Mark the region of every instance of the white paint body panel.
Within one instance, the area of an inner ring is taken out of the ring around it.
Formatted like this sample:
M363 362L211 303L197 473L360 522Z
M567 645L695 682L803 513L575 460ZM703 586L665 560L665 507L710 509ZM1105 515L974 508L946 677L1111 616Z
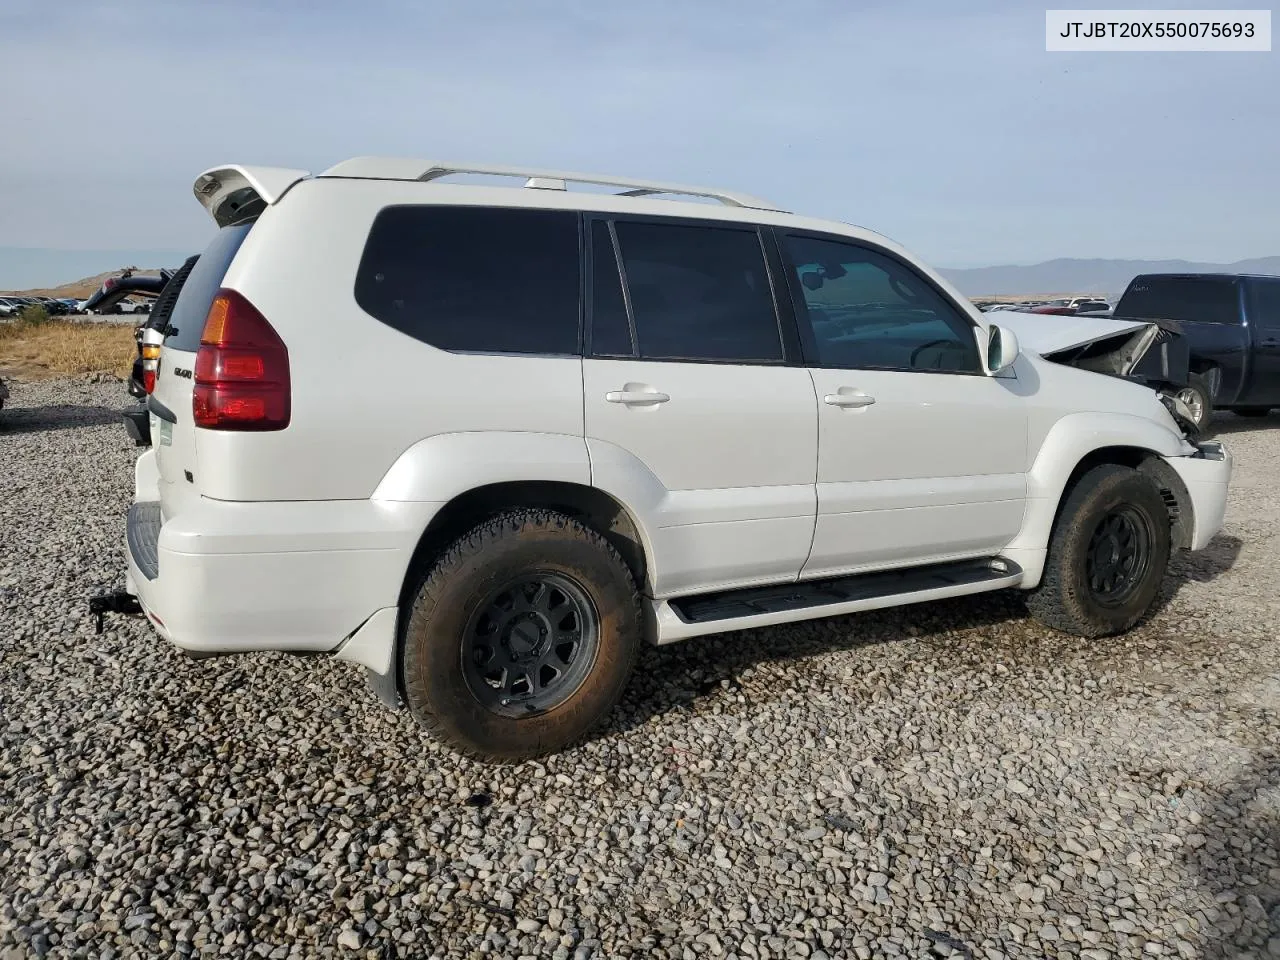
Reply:
M1018 532L1023 516L1027 451L1027 411L1015 379L952 374L887 371L814 369L812 375L818 400L819 452L817 476L818 518L812 553L804 569L805 577L824 577L901 565L994 554ZM825 403L825 397L843 392L861 393L875 402L863 407L841 407Z
M622 502L642 524L651 543L650 576L652 593L659 597L797 578L813 539L815 504L813 478L817 449L814 396L807 371L794 367L587 359L584 363L585 425L594 485ZM665 393L670 400L641 406L607 401L608 393L625 390Z
M249 185L268 202L222 281L257 306L288 346L292 417L286 430L259 434L196 430L191 421L191 381L172 372L194 367L194 356L164 349L156 396L177 415L172 444L144 452L135 470L135 498L163 504L158 577L148 582L130 559L128 582L167 638L190 650L219 653L258 650L336 651L383 677L394 668L395 612L412 553L432 517L453 498L489 484L537 480L593 487L618 501L636 526L647 564L651 639L662 643L712 629L679 622L667 602L684 594L976 556L1004 555L1024 572L980 588L1037 584L1057 503L1075 466L1090 452L1106 446L1134 447L1162 455L1183 480L1194 508L1193 546L1204 546L1221 526L1231 462L1196 459L1153 392L1132 383L1050 363L1035 354L1050 347L1010 322L1027 348L1009 374L996 377L448 353L412 339L366 315L353 298L356 272L373 218L389 205L442 203L667 215L812 230L875 244L907 260L949 294L973 323L980 353L985 354L988 320L941 277L892 242L860 228L768 210L603 194L346 177L307 178L299 171L231 166L211 170L210 205ZM968 586L813 610L769 614L715 624L719 631L972 592ZM608 402L606 393L631 389L661 391L668 402L635 406ZM876 397L869 407L834 407L822 399L845 388ZM399 167L361 162L347 171L393 171Z
M186 650L204 653L231 653L258 650L331 651L382 607L395 607L416 539L440 505L432 503L397 503L373 500L272 503L231 503L202 499L175 518L166 518L158 541L159 577L147 581L130 556L129 575L141 604L170 640Z

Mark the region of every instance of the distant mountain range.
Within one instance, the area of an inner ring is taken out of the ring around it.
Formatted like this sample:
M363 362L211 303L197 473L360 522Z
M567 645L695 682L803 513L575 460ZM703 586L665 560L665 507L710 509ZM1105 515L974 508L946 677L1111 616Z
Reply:
M1280 255L1221 264L1171 260L1057 259L1033 265L1017 266L998 266L964 269L943 269L939 271L967 296L1036 296L1078 294L1101 294L1110 297L1119 297L1134 276L1143 273L1242 273L1280 275Z
M1113 298L1119 296L1133 277L1141 273L1170 272L1198 272L1280 274L1280 255L1222 264L1167 260L1056 259L1033 265L1013 265L939 270L967 296L1036 296L1098 294ZM86 277L130 265L140 267L179 266L188 254L176 251L64 251L0 247L0 290L26 290L101 283L98 277L72 284L67 282L71 277Z

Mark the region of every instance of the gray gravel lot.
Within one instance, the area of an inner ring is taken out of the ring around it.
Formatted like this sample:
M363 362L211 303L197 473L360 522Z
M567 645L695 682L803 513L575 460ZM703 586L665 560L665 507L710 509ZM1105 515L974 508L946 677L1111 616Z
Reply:
M1052 634L1024 618L1017 596L1002 595L707 639L648 653L611 725L585 745L541 763L498 769L460 761L420 735L407 717L378 706L354 665L273 655L191 662L137 621L117 618L95 637L85 597L122 581L122 516L131 498L134 450L113 412L129 403L120 384L68 380L13 384L13 407L0 411L0 959L34 956L715 957L1280 957L1280 432L1280 419L1220 422L1239 463L1226 530L1205 553L1176 559L1160 613L1126 638L1092 642Z

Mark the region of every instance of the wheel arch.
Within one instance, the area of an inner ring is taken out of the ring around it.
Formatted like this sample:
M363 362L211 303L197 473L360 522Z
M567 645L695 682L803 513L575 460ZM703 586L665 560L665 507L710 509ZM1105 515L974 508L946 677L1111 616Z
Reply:
M1211 401L1216 403L1221 388L1222 376L1222 370L1217 361L1212 360L1192 358L1188 372L1203 379Z
M408 610L416 586L437 558L448 546L477 525L498 514L523 509L544 509L557 511L577 519L601 535L618 551L641 592L646 591L649 580L651 550L644 537L643 528L625 504L596 487L567 481L530 480L494 482L473 488L455 496L436 512L419 538L409 562L400 589L398 605L400 612L396 632L396 653L393 663L398 691L403 695L400 665Z
M1108 464L1129 467L1149 477L1156 485L1168 511L1172 541L1175 549L1185 549L1190 546L1192 534L1192 506L1187 488L1181 478L1158 452L1141 447L1131 446L1110 446L1095 449L1081 457L1071 472L1058 499L1052 522L1056 524L1065 503L1082 477L1095 467Z
M1098 464L1111 463L1143 470L1156 481L1170 510L1171 534L1176 548L1190 543L1193 509L1184 484L1163 458L1187 455L1187 444L1174 430L1146 417L1130 414L1097 412L1072 414L1058 420L1047 434L1027 475L1027 505L1021 530L1002 552L1016 560L1025 570L1024 588L1034 588L1039 582L1052 531L1067 496L1083 474Z
M400 595L403 604L416 579L449 544L486 519L507 511L526 509L551 509L578 519L599 533L617 549L642 591L646 585L649 567L649 552L639 523L623 503L596 487L565 481L530 480L494 482L470 489L452 498L437 511L420 537L411 557Z

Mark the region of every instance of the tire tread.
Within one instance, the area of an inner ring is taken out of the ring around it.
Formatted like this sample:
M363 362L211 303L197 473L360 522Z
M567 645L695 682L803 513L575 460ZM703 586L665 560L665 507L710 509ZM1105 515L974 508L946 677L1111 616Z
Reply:
M631 621L637 638L642 634L643 620L639 592L621 555L600 533L564 513L546 508L506 511L481 522L446 548L434 563L424 570L412 594L414 598L409 607L403 652L403 675L406 690L417 674L422 647L408 640L408 633L417 625L429 625L446 586L466 562L483 554L495 541L536 531L554 531L584 542L602 553L608 561L625 573L630 590L627 602L631 609ZM495 763L512 763L543 756L569 744L546 743L532 750L519 750L505 756L489 753L458 737L424 698L407 696L407 701L415 720L438 741L451 750L472 760ZM624 674L629 675L638 657L639 642L629 644ZM612 698L614 703L621 694L623 683Z
M1129 610L1123 618L1104 620L1075 589L1072 576L1073 550L1078 548L1082 533L1079 526L1092 501L1106 495L1110 488L1137 480L1145 484L1153 500L1148 505L1158 521L1168 517L1160 494L1151 481L1139 471L1115 464L1103 464L1086 471L1072 487L1054 524L1041 582L1026 598L1029 611L1040 622L1053 629L1080 637L1095 638L1122 633L1140 622L1149 612L1149 602L1136 610ZM1165 527L1163 536L1155 529L1157 543L1151 546L1155 554L1151 561L1159 564L1162 581L1170 550L1170 528Z

